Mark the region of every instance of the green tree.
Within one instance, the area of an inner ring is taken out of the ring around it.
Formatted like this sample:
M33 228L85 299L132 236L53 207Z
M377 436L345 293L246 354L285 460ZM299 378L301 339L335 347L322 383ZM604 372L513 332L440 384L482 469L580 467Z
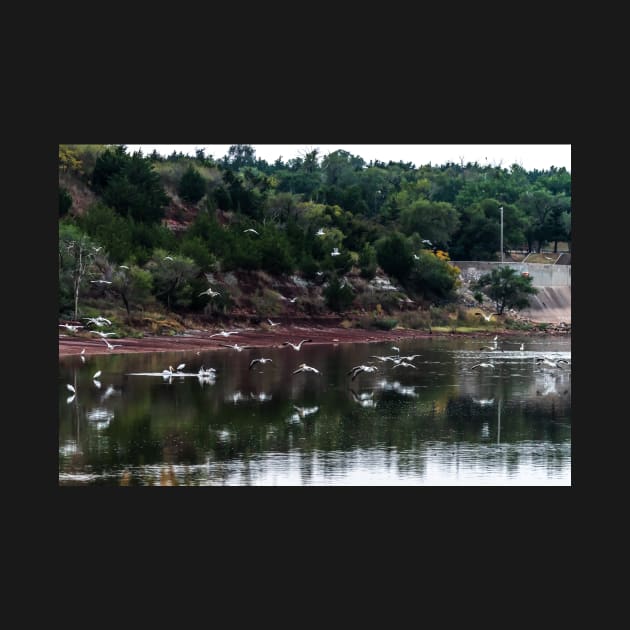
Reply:
M73 202L72 197L69 192L66 188L59 186L59 218L64 217L68 212L71 207Z
M147 303L151 297L153 286L153 278L150 272L133 265L128 269L120 266L113 274L110 290L121 299L125 307L129 324L131 324L131 309L135 306L141 306Z
M185 308L189 306L193 298L193 288L191 283L200 271L192 259L176 255L167 256L166 251L159 249L154 252L152 259L147 263L146 269L152 273L154 290L157 298L166 304L168 310L178 307Z
M326 305L332 310L339 313L349 307L354 298L354 292L349 284L343 279L340 280L336 274L333 274L328 284L323 291Z
M389 235L382 237L376 242L377 259L379 264L386 273L395 277L402 281L408 277L411 270L413 261L411 247L407 239L400 233L395 231Z
M181 198L191 203L196 203L201 200L206 192L206 183L203 177L192 164L188 168L184 173L181 178L178 188L178 193Z
M359 260L360 274L364 279L370 280L375 277L377 266L377 255L376 250L370 243L366 243L361 251L359 255Z
M410 235L415 232L419 234L424 238L429 240L434 244L446 247L449 243L453 234L459 226L458 212L449 203L431 201L427 199L418 199L402 210L400 214L401 227L405 234Z
M520 310L529 306L529 296L537 294L539 290L532 286L532 278L528 276L523 276L510 266L501 266L482 276L476 282L471 284L471 289L474 291L478 289L483 291L489 298L495 302L495 309L498 315L503 314L505 307Z

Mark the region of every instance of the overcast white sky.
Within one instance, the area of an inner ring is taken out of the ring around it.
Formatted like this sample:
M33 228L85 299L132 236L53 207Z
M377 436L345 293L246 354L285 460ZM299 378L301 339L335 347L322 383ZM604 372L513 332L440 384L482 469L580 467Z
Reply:
M252 144L256 152L256 157L265 160L271 164L280 156L284 162L318 148L320 158L333 151L343 149L354 155L361 156L368 164L372 159L384 162L395 161L411 162L417 167L428 164L439 165L449 162L460 163L476 162L483 166L488 165L508 168L515 162L528 171L535 170L547 170L553 166L571 171L571 144L565 144L425 144L314 144ZM216 160L225 157L231 145L193 144L172 145L162 144L128 144L128 153L141 149L145 156L155 150L166 157L174 151L194 155L196 150L204 148L206 157L213 156Z

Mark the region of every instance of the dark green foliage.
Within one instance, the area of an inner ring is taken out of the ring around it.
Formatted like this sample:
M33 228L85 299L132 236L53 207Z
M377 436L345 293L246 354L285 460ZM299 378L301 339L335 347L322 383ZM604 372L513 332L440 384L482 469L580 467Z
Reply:
M199 236L192 236L187 234L184 238L181 244L180 249L181 254L189 258L193 259L202 271L211 271L215 266L217 261L216 256L212 254L206 242Z
M529 296L537 294L539 290L532 286L532 277L524 276L511 267L503 266L494 269L489 273L480 277L478 281L471 285L472 290L483 290L495 303L497 313L502 315L505 308L521 310L529 305Z
M191 203L196 203L201 200L206 192L206 182L199 172L191 165L187 169L183 174L178 187L178 193L181 198Z
M340 280L336 274L331 277L327 286L324 288L323 293L326 305L332 310L338 313L348 308L354 299L354 292L348 283L344 279Z
M377 258L376 249L367 242L360 253L359 258L360 275L365 279L370 280L375 277L377 266Z
M387 274L393 276L402 281L409 276L412 266L413 259L410 245L405 237L398 232L394 232L388 236L383 237L377 241L376 246L377 257L378 263Z
M120 264L127 260L132 253L132 228L130 222L102 203L96 202L90 206L82 221L82 225L88 235L103 246L107 252L109 258L112 262Z
M452 267L448 262L441 260L430 252L424 250L419 252L419 260L414 260L413 267L404 286L415 294L420 295L429 300L435 298L444 299L452 297L452 292L455 287L457 276Z
M72 197L67 189L60 187L59 190L59 218L64 217L68 212L71 207L73 202Z

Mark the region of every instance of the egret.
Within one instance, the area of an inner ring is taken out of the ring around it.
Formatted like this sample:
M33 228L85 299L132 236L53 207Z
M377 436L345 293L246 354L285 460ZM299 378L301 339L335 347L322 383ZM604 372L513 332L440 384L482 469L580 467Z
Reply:
M242 231L245 233L250 232L255 234L258 235L260 234L253 228L249 228Z
M354 366L346 375L352 375L350 380L354 381L358 374L365 372L370 373L378 370L378 366L360 364L362 365Z
M80 354L83 355L85 354L86 350L87 349L83 348Z
M93 380L93 384L99 389L101 388L101 382L98 380Z
M312 339L302 339L298 344L294 344L290 342L286 341L281 345L288 345L292 347L295 351L300 351L303 344L307 342L312 342Z
M252 360L249 365L249 369L251 370L254 365L258 363L265 364L274 361L270 358L266 358L262 357L261 358L257 358Z
M321 374L319 370L304 363L301 363L297 369L293 371L293 375L301 372L312 372L317 374Z

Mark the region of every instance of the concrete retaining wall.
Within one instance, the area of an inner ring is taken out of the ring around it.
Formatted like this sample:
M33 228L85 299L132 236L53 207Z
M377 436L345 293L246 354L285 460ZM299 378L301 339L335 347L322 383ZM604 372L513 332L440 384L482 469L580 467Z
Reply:
M531 263L474 261L451 261L451 263L461 269L462 280L466 282L476 281L483 275L490 272L498 266L506 266L515 268L519 273L528 272L532 280L532 285L538 288L545 287L571 287L571 265L562 265Z

